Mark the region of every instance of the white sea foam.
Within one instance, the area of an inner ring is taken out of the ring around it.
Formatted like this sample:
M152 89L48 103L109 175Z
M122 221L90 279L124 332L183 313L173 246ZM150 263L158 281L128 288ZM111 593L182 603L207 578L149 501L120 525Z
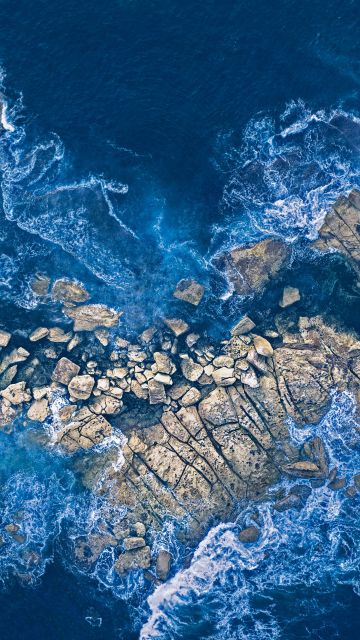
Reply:
M289 589L289 598L295 589L302 589L297 592L298 612L292 617L301 621L302 617L311 616L311 606L319 613L322 606L317 596L322 593L330 594L338 584L350 584L355 592L359 592L359 573L360 559L359 544L360 530L355 503L352 508L341 493L333 492L325 486L314 490L301 511L275 512L268 502L258 506L261 524L261 538L254 545L243 545L237 536L239 527L252 525L253 506L240 513L237 523L219 525L211 530L195 551L190 567L178 571L170 581L157 588L149 598L150 616L141 631L141 640L170 640L174 638L200 635L208 640L256 640L265 638L270 640L285 636L276 609L278 588ZM335 393L328 413L319 424L300 430L293 422L290 427L298 445L316 433L323 438L328 449L331 465L335 465L350 480L351 476L359 467L360 453L354 401L350 395ZM291 483L285 480L281 484L286 490Z
M225 183L220 207L225 220L223 225L213 228L213 244L217 250L269 235L279 235L292 242L301 236L315 238L329 208L340 194L360 184L360 167L358 159L356 138L360 136L360 118L341 109L312 111L301 101L292 101L279 117L279 123L272 117L264 114L252 119L245 128L240 142L234 143L234 134L224 134L219 137L217 168L224 176Z

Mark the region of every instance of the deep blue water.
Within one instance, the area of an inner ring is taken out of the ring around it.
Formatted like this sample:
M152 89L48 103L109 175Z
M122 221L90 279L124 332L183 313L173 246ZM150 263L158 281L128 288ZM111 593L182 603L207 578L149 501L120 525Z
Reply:
M295 243L314 236L327 207L343 190L359 185L360 114L359 2L334 0L194 1L87 0L50 2L0 0L0 38L1 92L6 96L8 121L15 127L0 139L1 198L0 265L1 322L23 325L41 313L28 287L29 276L39 269L54 275L78 276L89 288L95 299L124 309L124 327L130 332L137 332L170 307L214 332L225 329L247 303L227 296L227 285L212 260L225 247L275 233ZM359 558L354 549L358 540L353 511L343 504L328 527L315 523L316 513L306 512L297 535L304 541L316 527L324 545L323 562L315 568L327 588L303 587L293 558L288 558L276 536L267 539L276 560L273 564L242 557L243 550L234 549L227 565L221 533L210 533L209 547L218 560L218 583L210 589L209 598L187 593L183 611L169 601L159 638L353 638L360 630L358 599L352 588L358 579ZM6 588L0 599L0 632L2 638L137 638L142 623L157 624L158 601L141 613L133 631L134 610L106 590L97 594L98 578L90 583L64 568L64 551L56 524L67 506L71 517L80 511L86 516L74 479L61 461L47 458L27 442L16 451L0 433L2 487L6 486L4 504L28 504L39 539L31 539L50 561L36 588L22 588L8 577L9 568L22 562L6 552L1 555ZM170 300L176 280L189 274L207 284L206 302L192 314ZM343 540L352 560L338 572L342 547L330 547L334 538ZM42 500L35 504L24 492L37 481ZM84 617L102 617L102 627L95 628ZM254 563L252 588L245 562ZM276 590L281 574L289 584ZM317 497L327 505L329 495ZM340 462L347 452L336 452ZM259 615L264 607L273 614ZM328 564L333 581L324 570Z

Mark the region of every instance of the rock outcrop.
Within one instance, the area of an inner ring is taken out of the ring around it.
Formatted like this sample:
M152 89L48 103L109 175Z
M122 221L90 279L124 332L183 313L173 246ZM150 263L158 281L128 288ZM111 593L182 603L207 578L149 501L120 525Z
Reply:
M237 294L245 296L261 291L285 266L289 257L290 252L288 246L283 241L275 239L267 239L247 247L235 247L227 253L217 258L216 262L219 267L224 270L228 279L232 284Z
M319 239L314 243L314 247L320 250L336 250L343 254L350 263L359 276L360 274L360 191L354 190L347 196L341 196L326 216L323 224L319 231Z

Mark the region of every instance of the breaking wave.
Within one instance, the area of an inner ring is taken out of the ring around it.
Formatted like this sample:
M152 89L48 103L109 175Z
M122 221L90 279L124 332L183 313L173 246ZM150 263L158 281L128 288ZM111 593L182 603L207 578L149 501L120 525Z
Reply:
M225 184L220 205L226 219L226 226L214 227L214 241L218 244L233 244L273 234L281 236L290 241L302 236L314 239L330 205L334 203L338 196L359 184L360 170L358 155L360 144L360 118L341 109L312 111L302 100L291 102L279 117L264 115L250 120L239 139L234 133L222 134L218 140L217 149L220 159L215 166L224 176Z
M222 524L212 529L198 547L188 568L179 570L169 582L157 588L148 600L151 614L141 632L141 640L159 639L164 640L204 638L208 640L276 639L338 637L336 628L332 627L331 610L337 606L337 590L347 586L355 597L360 596L360 528L358 516L359 497L348 499L342 494L324 486L313 490L302 511L275 512L269 503L248 507L234 523ZM349 480L360 467L359 433L355 415L355 406L351 396L335 394L331 409L319 425L304 430L291 423L291 432L298 445L315 433L323 438L329 452L331 463L338 468L338 473ZM256 520L261 523L261 537L257 543L245 545L239 541L238 533L241 528L253 524L256 511ZM354 631L360 624L360 620L352 620ZM273 491L288 487L285 481Z

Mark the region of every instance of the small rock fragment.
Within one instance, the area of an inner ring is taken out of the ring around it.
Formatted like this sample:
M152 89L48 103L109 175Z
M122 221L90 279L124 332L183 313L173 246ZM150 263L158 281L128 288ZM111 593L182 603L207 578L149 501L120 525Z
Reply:
M253 338L254 347L255 347L257 353L262 356L267 357L271 357L273 354L273 349L269 341L262 337L257 335L256 334Z
M40 296L44 296L48 294L50 283L50 279L46 274L36 273L31 281L30 286L32 290L36 295Z
M151 378L148 383L149 396L150 400L150 404L158 404L165 403L166 399L166 395L164 385Z
M7 346L9 342L11 337L11 333L8 332L3 330L0 330L0 347L5 347Z
M57 343L65 343L70 341L72 337L72 331L65 333L64 330L58 327L54 327L49 329L48 335L48 339L50 342Z
M45 327L39 327L33 331L29 336L29 340L32 342L35 342L40 340L46 337L49 333L49 329Z

